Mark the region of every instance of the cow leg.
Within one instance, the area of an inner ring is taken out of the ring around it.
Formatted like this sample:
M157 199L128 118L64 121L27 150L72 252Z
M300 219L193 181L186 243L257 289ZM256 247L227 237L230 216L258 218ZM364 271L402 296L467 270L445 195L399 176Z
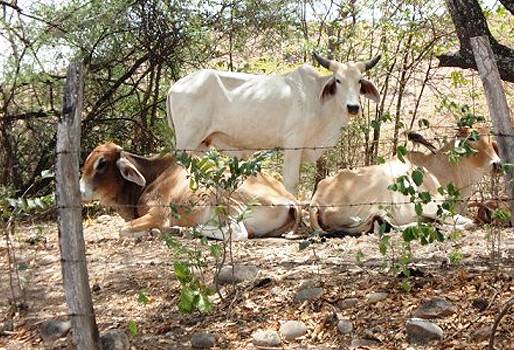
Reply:
M119 233L121 238L136 237L138 232L146 232L154 228L160 228L162 225L162 215L159 213L158 208L152 208L148 213L142 216L127 223L121 228Z
M229 232L227 226L222 227L222 231L216 226L203 226L200 231L203 236L209 238L217 240L229 240ZM237 222L233 222L229 224L232 232L231 237L232 241L239 241L246 240L250 237L243 222L235 223Z
M299 175L300 168L302 156L302 150L285 150L284 153L283 178L285 187L291 194L296 195L298 191Z

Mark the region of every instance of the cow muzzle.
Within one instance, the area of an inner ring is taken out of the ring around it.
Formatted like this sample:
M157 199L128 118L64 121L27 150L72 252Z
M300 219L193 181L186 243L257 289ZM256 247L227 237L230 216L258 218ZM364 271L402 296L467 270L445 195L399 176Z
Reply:
M360 110L360 106L359 105L347 104L347 109L348 113L352 115L356 115L358 114Z
M82 177L79 182L79 185L81 197L82 201L87 202L87 201L91 201L94 199L93 192L90 187Z
M495 173L501 173L503 169L503 162L501 161L494 161L492 164L494 174Z

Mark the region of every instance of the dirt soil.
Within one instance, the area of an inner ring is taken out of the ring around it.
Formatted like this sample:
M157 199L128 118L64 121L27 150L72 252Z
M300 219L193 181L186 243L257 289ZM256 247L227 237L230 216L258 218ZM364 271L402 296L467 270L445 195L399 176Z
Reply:
M198 331L210 331L217 337L215 349L255 349L251 341L251 333L258 329L279 330L281 323L287 320L302 320L307 326L309 333L295 341L283 341L281 349L348 349L353 339L362 338L375 339L379 345L367 348L390 349L484 349L489 341L483 334L484 327L490 327L505 303L514 296L514 239L511 229L504 229L500 265L498 269L491 268L489 230L484 228L463 233L460 239L423 247L415 246L415 265L421 275L412 279L410 292L400 289L401 279L385 269L384 259L378 249L378 238L373 235L358 237L331 238L316 243L304 250L299 250L299 240L265 239L234 243L235 261L256 264L260 270L256 281L240 284L235 293L232 286L224 287L225 301L214 297L215 309L211 314L181 314L178 310L179 284L174 276L172 254L161 238L148 236L141 240L119 241L117 232L123 221L118 216L103 216L85 221L85 231L89 276L98 326L101 332L114 328L126 330L130 321L137 323L139 333L131 338L131 349L190 349L191 334ZM17 226L15 243L20 274L26 293L25 309L14 315L14 329L0 336L0 349L74 349L71 334L52 343L44 343L39 334L40 323L51 318L65 318L67 310L64 300L56 223ZM434 321L444 330L444 340L425 346L409 345L406 339L405 322L423 301L437 296L444 297L456 307L457 313ZM11 294L7 270L5 241L1 242L0 323L7 318ZM514 349L514 309L501 322L496 334L496 349ZM303 281L319 278L324 291L321 299L299 303L293 299ZM354 329L350 335L341 335L334 322L334 314L352 320ZM371 304L364 297L371 292L388 292L386 300ZM358 299L357 306L342 310L340 301L350 297ZM458 247L462 259L453 265L449 261L450 253ZM42 232L47 240L31 244L28 238ZM138 303L138 293L143 290L149 298L149 304ZM185 245L193 244L188 238L177 238Z

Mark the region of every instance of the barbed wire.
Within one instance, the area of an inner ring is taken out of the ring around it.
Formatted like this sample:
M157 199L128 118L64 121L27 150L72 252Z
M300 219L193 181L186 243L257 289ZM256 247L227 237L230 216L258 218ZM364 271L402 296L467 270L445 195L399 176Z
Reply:
M171 152L202 153L207 153L213 150L220 152L249 152L272 151L291 151L314 150L329 150L336 149L342 146L338 140L335 145L317 146L297 146L285 147L281 146L273 147L256 147L234 148L215 148L217 147L203 149L185 148L175 148L171 149ZM367 140L362 144L384 144L397 142L398 144L403 141L399 138L382 138L378 140ZM448 141L455 137L453 136L423 136L424 140L441 141ZM503 138L514 138L514 134L496 133L490 133L486 134L477 134L480 136L491 136ZM69 154L74 152L67 150L63 150L59 151L55 151L54 154ZM101 153L105 151L92 149L89 153ZM414 145L416 145L416 142L408 141ZM459 128L452 127L457 130ZM83 152L79 150L79 154Z

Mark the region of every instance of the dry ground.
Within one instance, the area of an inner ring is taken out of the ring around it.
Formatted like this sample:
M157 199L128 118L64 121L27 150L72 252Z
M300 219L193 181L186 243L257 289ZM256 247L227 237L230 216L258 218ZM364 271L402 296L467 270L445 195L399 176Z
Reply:
M488 230L480 229L466 233L457 241L436 244L415 249L415 264L423 272L423 276L414 278L410 292L403 292L399 286L401 280L386 272L377 246L378 238L373 236L334 238L316 244L300 252L298 240L266 239L236 243L234 249L237 261L255 263L260 269L259 278L270 278L271 282L257 287L252 283L240 286L234 300L216 301L215 310L209 314L180 314L177 310L179 285L174 277L170 251L159 238L151 238L140 241L118 241L116 232L122 221L118 216L103 216L98 220L90 220L85 224L89 277L94 288L93 297L98 325L101 331L116 328L127 329L128 321L136 321L140 333L131 339L133 349L190 349L190 334L200 330L210 331L217 336L216 349L255 349L251 343L251 333L258 329L278 329L282 320L303 320L309 329L307 335L297 341L284 342L283 349L347 349L354 337L375 337L381 341L380 349L484 349L488 341L476 336L476 331L485 326L491 326L502 305L514 295L514 241L511 229L504 231L502 267L498 270L490 269ZM22 269L20 274L25 286L27 309L16 315L14 331L0 337L0 349L72 349L71 337L46 345L39 337L38 325L41 321L66 314L61 277L56 223L37 224L17 227L17 253ZM457 314L435 321L445 331L444 341L426 347L411 346L406 342L405 322L422 301L435 296L445 297L457 307ZM294 302L293 297L302 281L319 278L325 291L321 299L300 304ZM514 309L504 318L497 333L497 349L514 349ZM11 293L8 286L5 242L0 247L1 256L0 315L5 318ZM343 336L330 321L334 311L354 322L353 335ZM372 305L363 298L368 292L389 292L387 300ZM28 244L26 238L38 231L38 225L48 238L46 243ZM360 300L356 307L345 310L339 310L338 301L354 296ZM461 250L463 259L456 265L448 264L448 255L456 246ZM483 298L491 305L484 312L472 305L475 298ZM150 303L144 305L137 302L138 293L143 290L150 298ZM356 256L359 251L363 253L362 263L357 264ZM182 243L189 244L189 240L181 238Z

